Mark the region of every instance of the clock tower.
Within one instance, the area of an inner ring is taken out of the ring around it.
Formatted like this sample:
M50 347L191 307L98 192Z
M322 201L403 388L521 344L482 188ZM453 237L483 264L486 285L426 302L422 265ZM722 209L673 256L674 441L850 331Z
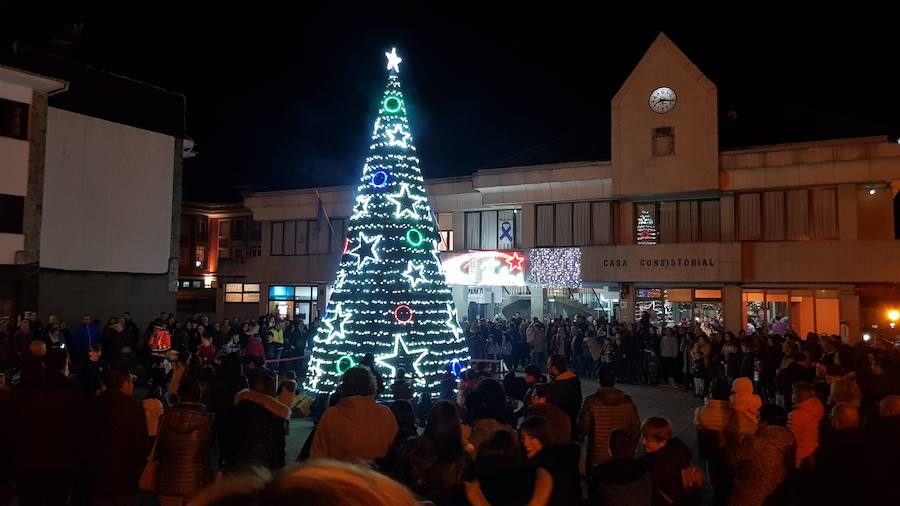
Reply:
M612 100L612 149L613 193L627 197L650 194L682 194L717 190L719 186L717 102L717 88L665 34L660 33Z

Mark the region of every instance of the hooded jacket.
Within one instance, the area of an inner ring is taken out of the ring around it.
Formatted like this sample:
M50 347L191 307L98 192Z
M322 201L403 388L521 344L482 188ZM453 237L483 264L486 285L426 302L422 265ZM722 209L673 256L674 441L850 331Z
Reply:
M234 454L226 457L225 465L230 470L235 470L244 465L260 465L275 469L283 467L285 460L285 421L290 417L290 408L282 404L275 398L265 394L249 390L242 390L235 395L234 403L233 420L228 429L233 444L226 445Z
M824 408L818 397L812 397L800 403L788 415L788 427L794 435L797 443L796 466L800 468L803 461L814 454L819 444L819 423L824 414Z
M572 433L575 434L575 424L583 403L580 378L571 371L565 371L553 378L549 384L550 396L549 402L561 408L570 417L572 428Z
M588 454L590 464L595 465L601 464L610 459L608 443L610 434L617 429L626 429L636 436L639 432L640 424L637 409L631 398L622 391L612 387L602 387L598 392L586 398L584 402L578 422L578 432L579 441L588 438Z
M753 385L750 379L745 377L741 377L734 380L732 387L734 393L730 398L730 406L734 412L729 429L734 432L742 434L752 434L756 432L757 428L759 411L762 405L761 398L753 393Z
M202 404L195 403L182 403L165 411L159 431L156 457L159 462L157 474L157 491L163 496L173 496L190 497L196 494L212 481L212 473L209 458L209 450L212 440L213 417Z
M355 395L342 398L336 405L327 409L316 427L310 451L310 458L329 458L348 461L359 459L373 460L386 456L399 429L396 419L388 407L375 402L374 396L363 396Z
M542 323L533 323L526 329L526 340L527 342L535 353L542 353L546 352L546 330Z

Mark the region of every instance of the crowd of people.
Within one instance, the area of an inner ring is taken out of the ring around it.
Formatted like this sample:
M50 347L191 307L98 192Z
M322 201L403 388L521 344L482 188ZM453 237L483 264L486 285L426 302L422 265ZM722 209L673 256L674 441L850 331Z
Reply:
M481 505L556 504L639 505L702 504L704 490L712 491L706 502L719 505L900 503L889 484L900 450L900 353L885 339L848 345L835 336L797 336L787 327L732 334L711 326L653 327L647 314L632 325L587 317L464 322L473 362L437 392L421 392L398 371L397 378L383 378L368 355L345 372L335 393L302 403L303 358L316 324L270 316L218 323L199 313L181 322L165 312L143 330L125 313L108 319L103 327L88 314L73 330L51 315L44 323L33 312L13 326L0 321L0 365L15 380L0 389L0 445L10 452L0 463L0 502L16 497L19 504L135 505L151 496L161 504L281 504L292 500L315 504L394 504ZM643 413L616 381L687 389L705 401L695 414L696 452L659 413ZM291 416L309 415L316 423L299 455L286 455ZM150 345L159 331L171 337L171 349L161 354ZM582 379L597 378L600 389L583 399Z

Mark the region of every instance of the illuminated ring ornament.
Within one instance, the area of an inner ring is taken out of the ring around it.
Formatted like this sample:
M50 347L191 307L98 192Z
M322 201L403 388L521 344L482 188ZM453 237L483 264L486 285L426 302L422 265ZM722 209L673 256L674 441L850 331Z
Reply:
M425 242L425 238L421 231L415 228L410 228L407 232L405 237L408 244L413 247L419 247Z
M352 357L348 355L344 355L339 358L336 363L336 371L339 376L341 376L348 370L356 365ZM343 368L342 364L347 364Z
M400 98L395 96L389 96L383 101L384 110L389 113L395 113L399 112L402 106L402 102Z
M396 307L394 311L394 317L397 322L406 324L411 322L413 318L413 312L409 305L403 304Z
M388 171L383 169L379 169L371 174L371 184L374 188L378 189L382 189L388 186L390 182L391 177Z
M459 359L456 358L451 361L451 371L455 378L458 379L460 378L462 370L462 365Z

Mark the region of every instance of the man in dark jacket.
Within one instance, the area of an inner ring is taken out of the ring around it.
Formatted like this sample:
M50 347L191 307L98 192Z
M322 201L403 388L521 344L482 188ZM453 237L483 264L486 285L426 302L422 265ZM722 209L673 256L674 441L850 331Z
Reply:
M550 398L552 402L566 412L570 419L572 427L572 434L576 433L575 423L582 405L582 389L579 377L568 369L568 360L563 355L553 355L548 360L548 373L552 379L550 383Z
M860 428L859 410L849 403L837 403L831 411L829 418L834 431L822 440L816 451L814 472L815 490L819 497L815 503L819 505L842 505L853 504L859 493L855 488L846 486L847 483L864 483L865 467L853 464L855 460L865 452L865 443L864 434Z
M628 431L635 439L640 433L640 421L637 409L630 397L621 390L614 388L616 379L615 372L612 368L606 368L601 373L600 382L601 388L594 394L585 399L578 422L578 439L580 443L587 437L588 459L588 468L604 463L611 458L609 447L609 439L612 432L620 429Z
M77 361L85 358L90 347L95 344L101 344L102 333L98 325L93 322L92 316L85 314L82 318L82 323L73 330L73 345L74 351L78 353Z
M234 419L228 428L232 442L226 446L233 449L233 454L225 457L225 469L230 472L238 471L242 466L253 465L264 466L274 470L284 466L285 460L285 421L290 417L290 408L279 402L275 397L275 378L265 373L254 380L253 390L242 390L234 398L235 408L232 413Z
M60 349L50 349L44 359L46 366L44 374L38 381L20 385L14 390L11 401L11 408L13 428L9 440L13 446L10 456L14 464L20 504L26 506L33 504L66 504L74 473L82 464L81 458L85 409L85 400L80 388L67 379L68 367L68 353Z
M653 489L652 479L645 465L636 460L635 455L638 440L636 434L624 429L616 429L609 436L609 448L612 455L612 459L594 468L589 475L589 494L592 504L607 506L625 506L640 505L647 506L651 504Z
M94 505L136 505L138 497L138 481L145 465L149 450L149 441L144 410L140 404L132 398L134 387L131 373L122 369L112 369L105 380L106 390L93 401L90 410L88 436L90 447L87 451L88 484Z

